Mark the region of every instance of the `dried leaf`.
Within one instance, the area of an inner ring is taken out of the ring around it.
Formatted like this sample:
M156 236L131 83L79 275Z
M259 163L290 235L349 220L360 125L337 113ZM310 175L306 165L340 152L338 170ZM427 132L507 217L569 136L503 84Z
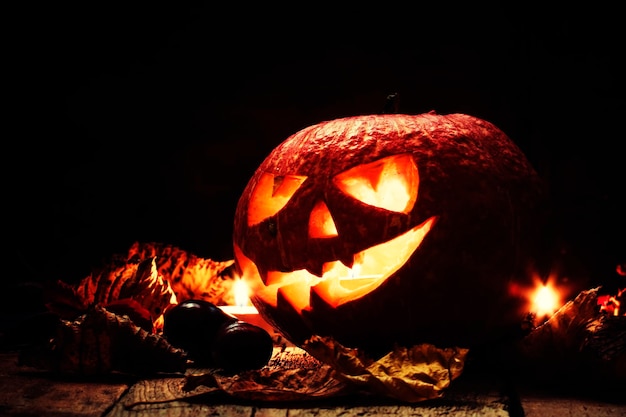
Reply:
M54 313L60 317L66 319L74 319L84 313L88 309L88 304L78 292L76 287L59 280L48 285L45 286L44 297L46 307L50 312Z
M597 353L598 358L609 363L613 362L621 364L621 375L626 378L626 316L611 316L602 314L597 318L586 325L586 337L582 349L591 350Z
M574 300L570 301L563 306L544 323L531 331L520 343L520 350L526 358L534 357L538 358L551 354L556 356L577 350L585 336L585 330L588 324L597 317L599 310L597 303L598 288L580 292Z
M177 299L167 280L158 273L154 257L132 263L120 263L119 259L114 258L114 262L99 270L93 272L82 280L75 287L60 281L46 292L46 304L49 310L58 314L62 318L71 320L82 314L91 306L98 305L105 306L125 300L128 304L135 302L140 308L136 311L147 310L156 330L162 328L163 313L177 304Z
M252 400L275 401L289 401L306 400L335 397L345 394L348 390L347 386L341 381L333 377L333 370L327 366L321 366L315 369L273 369L267 368L230 377L217 377L218 386L224 391L235 397Z
M130 410L146 405L185 400L198 400L209 395L226 394L234 398L259 401L279 402L284 401L307 401L312 399L333 398L353 392L349 386L333 377L331 367L322 364L302 349L295 347L284 348L276 346L272 358L264 368L244 372L237 375L222 375L213 370L197 370L194 374L191 369L183 378L169 378L158 380L160 389L155 390L153 380L138 381L131 389L122 402L126 410ZM168 389L161 389L165 384Z
M305 342L304 349L322 362L331 366L335 371L336 377L372 393L409 402L417 402L440 397L453 380L460 376L469 350L461 348L451 348L441 349L429 344L422 344L407 348L399 347L377 361L370 360L362 356L358 350L344 347L329 337L314 336Z
M601 311L598 304L599 287L579 292L574 300L569 301L544 323L531 331L525 338L520 341L518 346L520 358L526 370L540 368L546 379L580 380L585 380L592 385L594 381L608 380L626 382L626 316L609 316Z
M170 284L179 301L190 299L202 299L217 305L235 305L231 290L234 280L230 270L235 260L221 261L214 261L210 259L200 257L174 246L160 243L141 243L135 242L129 250L127 258L129 262L151 258L155 258L157 270Z
M49 344L39 349L20 351L20 364L64 374L89 375L101 375L116 371L138 374L155 374L161 372L184 372L187 365L187 356L185 352L170 345L163 337L146 331L135 324L126 316L120 316L110 312L96 304L89 311L73 321L61 320L56 335Z
M220 262L202 258L173 246L159 243L143 243L135 242L125 256L113 255L109 263L93 271L75 286L59 281L46 291L46 304L51 311L66 319L74 319L85 312L89 306L97 304L107 306L122 300L134 300L145 309L149 311L155 332L161 331L163 322L163 314L180 301L188 299L202 299L217 305L225 305L234 304L232 288L234 277L232 272L234 260Z

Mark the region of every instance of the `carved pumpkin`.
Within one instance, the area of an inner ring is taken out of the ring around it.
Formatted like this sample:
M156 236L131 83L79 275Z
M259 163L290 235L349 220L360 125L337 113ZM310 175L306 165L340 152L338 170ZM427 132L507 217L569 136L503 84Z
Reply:
M490 123L464 114L439 115L432 113L417 115L388 114L350 117L317 124L299 131L277 146L260 165L242 193L235 212L234 233L235 264L252 289L252 301L262 316L293 342L300 345L313 334L332 336L342 344L375 353L382 353L396 345L431 343L441 346L472 346L522 321L521 301L509 294L510 283L523 278L532 237L534 217L543 193L540 180L519 148L500 130Z

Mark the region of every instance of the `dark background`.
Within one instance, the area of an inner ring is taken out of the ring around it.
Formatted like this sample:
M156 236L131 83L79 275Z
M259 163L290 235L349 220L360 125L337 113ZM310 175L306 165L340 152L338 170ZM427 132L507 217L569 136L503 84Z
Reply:
M168 243L214 260L232 259L231 234L236 201L253 172L269 152L291 134L311 124L340 117L381 112L388 94L399 93L399 112L411 114L463 112L486 119L504 130L522 149L549 186L555 215L546 238L572 271L600 281L613 274L617 263L626 261L624 206L624 138L623 53L623 27L618 10L594 5L552 10L527 6L493 7L441 5L402 7L393 3L339 12L335 7L257 8L242 5L175 5L127 4L112 6L77 3L14 9L4 15L11 25L3 56L9 109L4 141L6 262L15 272L5 272L5 278L28 281L46 279L78 280L115 253L125 253L134 241Z

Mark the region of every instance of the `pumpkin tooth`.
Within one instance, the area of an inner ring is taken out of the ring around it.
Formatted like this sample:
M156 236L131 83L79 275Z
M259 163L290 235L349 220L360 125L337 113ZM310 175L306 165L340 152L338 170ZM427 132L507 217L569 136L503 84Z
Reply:
M347 267L347 268L352 269L353 266L355 261L354 256L355 255L347 255L345 258L343 257L339 259L340 262Z
M336 308L336 306L328 302L326 295L323 290L320 290L321 287L315 286L310 287L310 293L309 300L310 310L315 311L330 311Z
M306 270L310 273L316 276L321 278L322 277L324 272L323 263L314 262L316 263L312 262L307 265Z
M267 268L262 268L264 267L257 266L258 274L262 282L266 285L268 285L269 271Z

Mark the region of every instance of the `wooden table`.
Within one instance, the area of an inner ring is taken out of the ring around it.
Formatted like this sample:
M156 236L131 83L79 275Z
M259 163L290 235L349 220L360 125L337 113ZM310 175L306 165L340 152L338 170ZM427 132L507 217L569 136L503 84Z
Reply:
M134 380L129 380L122 377L111 377L90 380L80 379L54 378L43 372L18 367L16 353L2 353L0 357L2 368L0 383L0 416L73 416L77 417L124 416L204 416L208 415L231 416L292 416L305 415L328 416L357 416L470 415L477 412L485 416L507 416L507 401L493 384L484 381L468 389L462 381L457 388L451 389L446 398L416 405L403 404L388 400L351 396L313 401L282 402L278 403L241 400L218 393L185 400L169 401L179 393L183 377L169 377ZM163 402L155 402L157 398L168 399Z
M341 416L345 417L392 416L509 416L517 417L552 416L626 416L626 403L600 401L586 398L548 395L521 389L515 384L489 374L462 376L453 382L442 398L412 404L358 395L352 395L308 401L274 402L252 401L233 398L224 393L212 392L185 399L171 400L181 393L182 376L168 376L140 379L119 375L88 379L54 377L44 372L17 366L17 352L2 352L0 356L0 416L7 417L23 416L51 417L186 416L244 416L248 417Z

